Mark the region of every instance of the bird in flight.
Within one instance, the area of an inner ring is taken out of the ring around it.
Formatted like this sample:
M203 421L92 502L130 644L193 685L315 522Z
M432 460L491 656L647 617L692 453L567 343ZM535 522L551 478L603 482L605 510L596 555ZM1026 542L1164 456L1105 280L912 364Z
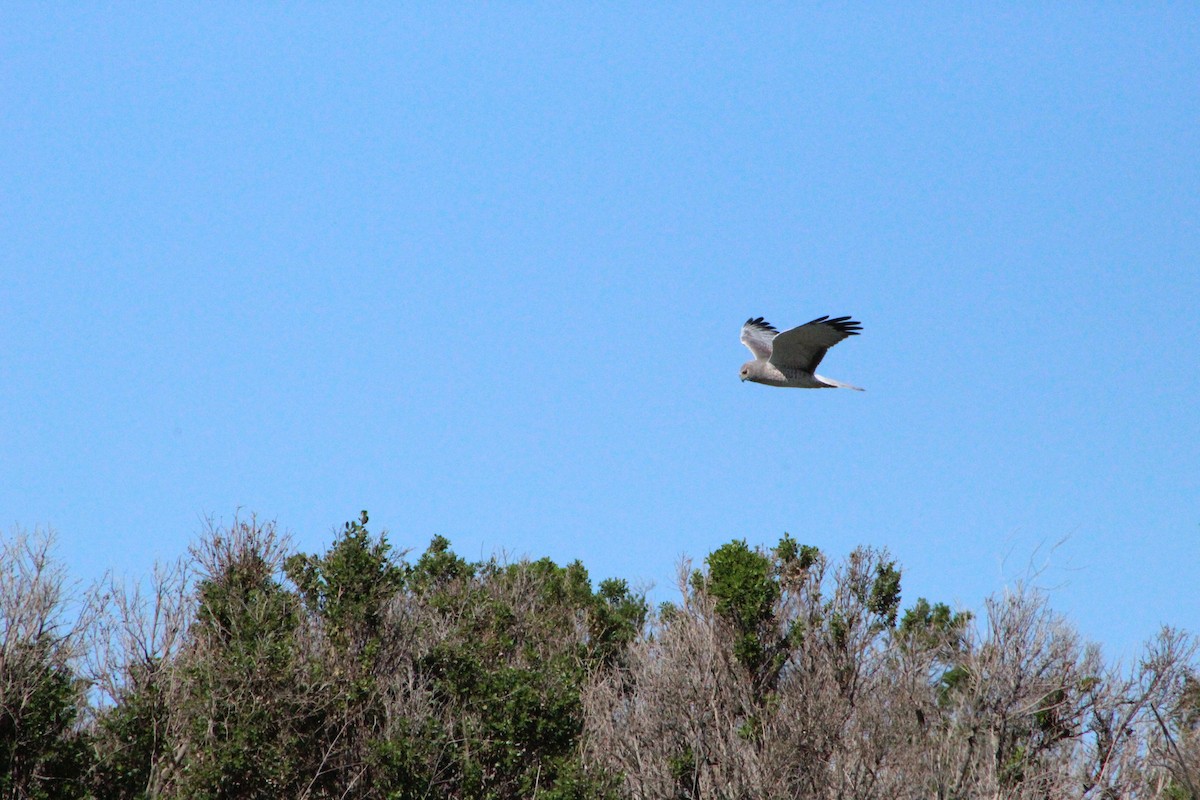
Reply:
M861 324L847 316L832 318L824 316L781 333L761 317L749 319L742 327L741 341L756 357L742 365L740 372L741 379L778 387L809 388L845 388L864 391L859 387L815 374L815 370L829 349L843 340L860 332Z

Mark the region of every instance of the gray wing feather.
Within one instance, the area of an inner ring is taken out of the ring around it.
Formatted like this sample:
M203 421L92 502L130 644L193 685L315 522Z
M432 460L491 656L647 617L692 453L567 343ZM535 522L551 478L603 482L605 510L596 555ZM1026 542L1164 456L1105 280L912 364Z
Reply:
M741 331L741 341L753 354L758 360L767 360L772 358L772 343L778 334L777 330L762 318L762 317L748 319L744 324Z
M832 318L824 316L803 325L780 333L774 337L769 357L772 364L811 372L816 369L830 347L860 332L861 324L847 316Z

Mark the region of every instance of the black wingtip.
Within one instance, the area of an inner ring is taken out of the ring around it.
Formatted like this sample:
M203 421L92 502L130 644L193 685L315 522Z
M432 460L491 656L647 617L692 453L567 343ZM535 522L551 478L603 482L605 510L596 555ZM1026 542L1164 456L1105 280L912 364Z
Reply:
M749 318L744 325L749 325L774 333L778 333L777 329L760 316L756 318Z
M827 325L847 335L858 335L861 331L861 323L853 319L849 316L843 316L834 318L824 317L813 321Z

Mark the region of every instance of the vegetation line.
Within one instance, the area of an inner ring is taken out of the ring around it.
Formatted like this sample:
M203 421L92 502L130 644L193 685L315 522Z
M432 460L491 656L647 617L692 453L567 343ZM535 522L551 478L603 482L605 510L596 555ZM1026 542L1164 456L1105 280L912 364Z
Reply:
M731 798L1194 798L1200 772L1200 700L1195 639L1164 627L1130 668L1108 664L1038 592L1022 586L987 599L979 623L941 603L901 601L901 570L885 551L862 546L836 562L786 535L770 549L733 541L680 570L678 601L653 609L621 579L592 582L583 564L558 565L549 560L466 562L439 536L413 561L370 530L365 511L321 555L298 553L273 525L253 518L208 527L180 563L156 570L144 586L108 578L87 592L79 614L47 534L16 531L0 539L0 798L416 798L712 800Z

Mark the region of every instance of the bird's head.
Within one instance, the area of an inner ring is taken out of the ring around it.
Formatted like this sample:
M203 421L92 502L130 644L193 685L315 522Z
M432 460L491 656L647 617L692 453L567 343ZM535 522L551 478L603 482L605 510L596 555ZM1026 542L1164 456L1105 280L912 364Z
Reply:
M749 361L742 365L740 369L740 378L742 382L744 382L752 377L754 373L753 371L754 361Z

